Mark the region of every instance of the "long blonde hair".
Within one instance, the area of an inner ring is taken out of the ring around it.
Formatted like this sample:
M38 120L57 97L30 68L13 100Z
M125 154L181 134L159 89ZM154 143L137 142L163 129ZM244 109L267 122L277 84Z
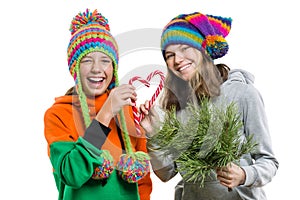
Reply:
M202 98L206 97L211 98L220 95L220 87L223 82L227 80L230 69L227 65L223 64L219 64L215 65L209 56L202 52L201 51L203 58L202 63L198 66L196 72L190 81L185 81L178 77L168 68L168 72L166 76L164 89L160 101L163 109L170 110L174 105L177 111L185 108L188 103L194 101L200 102Z

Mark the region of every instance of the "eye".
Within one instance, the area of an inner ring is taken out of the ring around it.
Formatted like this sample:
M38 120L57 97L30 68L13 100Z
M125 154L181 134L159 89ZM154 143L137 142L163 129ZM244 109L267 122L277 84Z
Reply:
M80 63L89 63L94 62L92 61L94 60L85 58L81 60Z
M109 59L103 59L101 60L100 61L103 66L108 66L113 62Z
M166 56L166 58L167 60L173 57L174 57L175 54L171 53L168 53Z
M189 49L191 47L189 46L184 46L182 49L183 52Z
M101 61L101 62L105 63L109 63L112 62L108 59L104 59L102 60Z

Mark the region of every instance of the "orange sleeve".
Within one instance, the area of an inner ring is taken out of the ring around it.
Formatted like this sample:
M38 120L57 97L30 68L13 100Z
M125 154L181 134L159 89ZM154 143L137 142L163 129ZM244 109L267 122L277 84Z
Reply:
M72 115L72 109L68 109L63 107L53 106L52 107L48 109L45 113L44 118L44 133L46 140L48 144L48 155L49 153L49 147L53 142L62 141L77 141L78 137L78 132L75 127L74 123L74 119Z
M140 197L141 200L150 200L150 196L152 191L152 181L150 177L150 171L145 177L138 182L139 191ZM144 138L141 138L137 139L137 143L136 150L139 151L147 152L146 143L146 138L142 137Z
M150 196L152 191L152 181L150 177L150 171L145 177L138 182L138 187L140 198L140 200L150 200Z

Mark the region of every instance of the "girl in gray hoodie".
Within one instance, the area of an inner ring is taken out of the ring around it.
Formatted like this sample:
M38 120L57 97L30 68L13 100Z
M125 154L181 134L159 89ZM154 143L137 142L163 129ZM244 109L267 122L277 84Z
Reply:
M258 145L254 153L243 155L238 164L232 163L221 170L212 171L210 176L204 181L204 187L200 187L198 183L194 183L181 180L175 188L175 199L188 200L219 200L217 199L228 200L253 199L262 200L267 199L262 187L271 181L277 171L279 164L273 153L271 141L264 106L263 100L258 90L253 86L254 76L246 71L237 69L233 70L223 64L214 64L214 60L223 56L228 52L228 45L225 39L231 28L231 18L226 18L218 16L206 15L196 12L189 14L181 14L171 20L164 28L161 38L161 48L167 67L168 72L165 80L165 84L161 100L161 107L165 110L169 110L175 105L178 116L183 114L186 110L188 103L201 103L202 97L208 97L213 104L220 105L227 105L233 102L238 106L238 109L243 125L241 130L244 138L253 133L253 138ZM154 172L162 181L166 182L171 179L178 173L176 169L177 166L173 156L163 156L164 152L160 150L159 145L150 140L155 133L154 128L158 119L154 109L149 109L149 102L147 101L140 106L140 111L146 115L141 124L147 133L148 139L147 147L151 158L151 162Z

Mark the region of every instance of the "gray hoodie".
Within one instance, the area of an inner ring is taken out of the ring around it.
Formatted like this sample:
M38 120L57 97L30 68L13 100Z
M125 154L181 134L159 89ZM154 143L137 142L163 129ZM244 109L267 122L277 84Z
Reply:
M270 182L275 175L279 165L275 157L272 149L271 138L269 133L267 120L263 100L258 90L253 86L254 80L254 76L245 70L235 69L230 71L228 80L221 85L221 95L214 99L212 103L219 104L224 104L224 99L226 103L235 102L237 105L243 121L243 131L244 135L254 134L254 140L258 143L258 147L255 153L244 155L240 160L240 165L244 170L246 174L246 179L244 184L234 188L230 191L219 183L214 172L212 172L213 176L209 177L205 182L205 186L203 188L199 187L199 184L189 183L182 181L176 186L175 199L186 200L198 200L202 199L209 200L209 199L216 200L238 200L242 199L253 200L263 200L267 199L262 187L266 184ZM147 145L151 159L151 163L155 173L162 181L166 182L176 175L176 164L171 157L164 157L160 151L156 150L158 145L156 144L152 144L150 139Z

